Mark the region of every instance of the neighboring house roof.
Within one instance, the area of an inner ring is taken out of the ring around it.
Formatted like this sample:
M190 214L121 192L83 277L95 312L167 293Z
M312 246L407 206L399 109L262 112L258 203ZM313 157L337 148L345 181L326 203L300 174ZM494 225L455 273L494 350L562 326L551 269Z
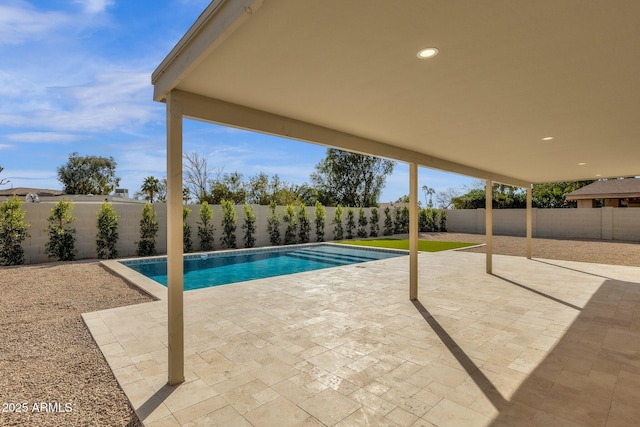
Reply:
M0 196L11 196L15 195L20 196L25 196L30 193L32 194L36 194L40 197L47 196L55 196L64 195L63 191L59 190L43 189L33 188L17 187L8 189L0 190Z
M55 203L63 199L71 201L75 203L101 203L105 200L114 203L126 203L143 204L147 201L132 199L124 196L122 192L112 195L84 195L66 194L60 190L41 189L33 188L17 187L15 188L0 190L0 201L15 195L24 200L27 194L36 194L38 198L37 202L46 203Z
M566 195L566 200L593 199L633 198L640 197L640 179L633 178L627 179L618 179L597 181L572 192Z

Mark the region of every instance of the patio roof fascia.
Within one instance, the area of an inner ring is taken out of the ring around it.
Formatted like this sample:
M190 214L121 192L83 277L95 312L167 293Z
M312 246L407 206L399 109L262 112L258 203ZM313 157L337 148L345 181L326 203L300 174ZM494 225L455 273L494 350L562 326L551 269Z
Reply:
M177 86L184 77L199 64L237 28L253 13L261 6L264 0L213 0L196 21L174 47L152 74L151 81L154 88L154 101L165 102L169 92ZM209 24L215 20L214 26Z
M459 163L431 156L380 142L294 119L185 91L175 89L171 91L173 100L181 104L184 117L233 127L330 147L335 147L353 152L382 157L422 166L523 188L529 188L531 183L518 179L467 166Z

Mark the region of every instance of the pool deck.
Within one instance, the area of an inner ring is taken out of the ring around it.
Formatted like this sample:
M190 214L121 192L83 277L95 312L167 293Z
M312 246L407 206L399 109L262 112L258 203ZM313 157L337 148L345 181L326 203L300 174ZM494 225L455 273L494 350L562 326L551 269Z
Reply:
M184 298L186 382L176 387L167 386L167 309L165 300L82 315L136 412L146 426L355 426L629 426L640 418L640 268L494 255L494 275L485 274L485 257L481 254L452 251L419 254L419 303L408 299L408 258L403 257L186 292Z

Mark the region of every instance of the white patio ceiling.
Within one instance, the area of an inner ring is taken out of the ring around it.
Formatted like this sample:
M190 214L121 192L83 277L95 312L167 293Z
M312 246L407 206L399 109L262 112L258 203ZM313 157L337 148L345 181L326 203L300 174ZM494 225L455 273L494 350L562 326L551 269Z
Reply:
M209 120L367 152L504 182L530 183L640 174L640 2L629 0L536 0L448 1L404 0L400 2L361 0L302 1L298 0L215 0L153 74L156 101L163 101L174 88L220 101ZM357 144L341 143L341 138L313 138L314 132L291 132L291 123L356 138ZM249 107L251 119L236 120L226 113L238 106ZM440 53L432 59L417 59L418 50L436 46Z

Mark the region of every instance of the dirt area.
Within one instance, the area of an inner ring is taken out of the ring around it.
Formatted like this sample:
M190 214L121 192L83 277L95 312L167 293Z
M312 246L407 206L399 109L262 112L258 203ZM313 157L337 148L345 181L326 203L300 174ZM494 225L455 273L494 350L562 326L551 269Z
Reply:
M141 425L114 377L102 354L81 319L81 313L150 301L151 298L107 272L96 262L42 264L33 266L0 268L0 325L2 332L0 343L0 401L0 425L29 426L58 426L62 425L93 426L137 426Z
M0 268L0 326L3 330L0 345L0 401L3 406L0 415L0 425L41 426L80 425L140 426L139 422L101 353L82 321L80 313L151 301L149 297L107 272L96 262L75 262ZM532 246L533 257L635 266L640 266L640 243L589 241L569 241L546 239L533 239ZM493 236L494 254L525 256L525 238ZM454 233L425 233L420 236L425 239L485 243L485 236ZM468 251L484 252L485 248L479 247ZM13 413L18 407L26 412Z

